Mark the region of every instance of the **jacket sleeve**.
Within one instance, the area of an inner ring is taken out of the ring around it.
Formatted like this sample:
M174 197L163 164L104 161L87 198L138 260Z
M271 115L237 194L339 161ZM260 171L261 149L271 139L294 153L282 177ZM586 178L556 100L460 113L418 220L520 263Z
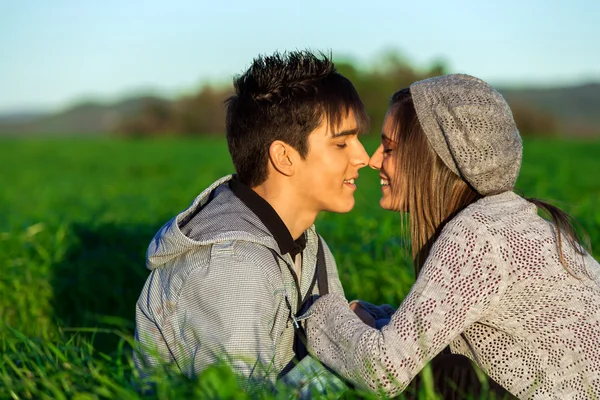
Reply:
M447 225L434 245L421 273L409 293L391 319L390 323L379 330L371 328L365 324L349 309L347 301L339 295L324 296L314 304L307 322L307 335L311 352L328 366L358 386L392 396L403 390L418 372L437 354L467 327L475 322L499 301L502 285L501 260L489 235L482 231L479 224L464 218L456 218Z
M255 260L249 260L227 251L213 252L208 265L192 268L182 284L180 293L175 303L154 311L155 319L162 320L160 333L168 348L171 357L186 375L195 376L212 364L222 362L226 363L243 376L256 380L261 380L266 377L272 381L277 372L272 364L275 352L274 329L276 310L275 292L273 283L269 281ZM164 287L176 286L167 281L168 276L159 283Z

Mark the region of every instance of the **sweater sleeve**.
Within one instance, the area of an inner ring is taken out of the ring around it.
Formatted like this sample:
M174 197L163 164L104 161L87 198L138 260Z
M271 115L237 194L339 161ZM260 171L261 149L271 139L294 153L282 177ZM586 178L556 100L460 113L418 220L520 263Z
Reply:
M310 349L316 357L355 385L392 396L403 390L425 365L467 327L475 322L498 303L501 293L502 273L499 267L501 260L496 250L498 246L483 225L465 217L457 217L447 225L436 242L416 282L408 295L393 315L389 324L379 330L371 328L365 324L349 309L347 301L340 295L324 296L314 304L307 322L307 334Z
M385 319L389 320L396 310L389 304L375 305L366 301L357 299L349 303L350 307L354 303L358 303L376 320Z

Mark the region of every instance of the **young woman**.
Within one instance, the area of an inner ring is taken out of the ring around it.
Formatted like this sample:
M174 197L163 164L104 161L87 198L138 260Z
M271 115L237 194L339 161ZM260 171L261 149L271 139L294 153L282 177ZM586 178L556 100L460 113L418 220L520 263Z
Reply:
M581 399L600 398L600 266L583 246L566 213L541 201L524 199L513 192L522 159L522 142L509 107L500 94L483 81L467 75L446 75L417 82L394 95L383 126L382 143L372 157L370 165L380 171L382 190L381 206L386 209L409 213L414 261L418 277L409 294L381 330L365 325L349 307L342 295L327 295L316 301L306 322L309 347L314 355L335 371L358 386L392 395L402 391L427 362L449 345L452 353L465 355L512 394L523 399ZM538 207L550 212L551 221L538 216Z

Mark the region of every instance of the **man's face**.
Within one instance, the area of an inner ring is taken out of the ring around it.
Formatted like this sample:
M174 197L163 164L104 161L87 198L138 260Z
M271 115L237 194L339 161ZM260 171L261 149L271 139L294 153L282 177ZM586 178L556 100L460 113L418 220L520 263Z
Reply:
M359 169L367 165L369 157L358 138L356 121L353 114L349 113L343 120L340 126L330 131L326 120L308 136L308 153L305 159L301 160L297 172L296 182L302 205L314 212L327 211L342 213L349 212L355 204L354 193L356 189L356 181Z

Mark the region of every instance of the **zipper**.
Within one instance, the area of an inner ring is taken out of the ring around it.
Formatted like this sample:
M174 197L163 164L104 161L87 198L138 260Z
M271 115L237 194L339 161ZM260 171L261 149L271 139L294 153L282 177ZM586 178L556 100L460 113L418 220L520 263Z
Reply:
M295 285L297 292L297 302L296 313L298 313L303 304L302 297L301 289L298 277L293 268L282 256L275 252L272 252L280 259L284 262L292 276L294 280ZM299 326L294 314L292 312L292 318L294 322L295 326ZM291 311L292 311L290 303L289 305ZM289 303L289 298L287 302ZM287 293L285 296L287 297Z
M301 337L303 333L299 322L307 317L306 316L298 318L297 315L303 307L307 300L311 298L311 294L314 290L318 274L316 269L305 299L303 301L302 296L301 289L298 277L293 268L282 256L275 251L271 249L277 262L279 258L284 262L293 278L297 292L297 304L296 311L293 310L286 291L284 291L284 297L290 312L290 318L292 321L294 328L294 339L293 349L297 360L304 358L308 353L305 340L303 341Z

